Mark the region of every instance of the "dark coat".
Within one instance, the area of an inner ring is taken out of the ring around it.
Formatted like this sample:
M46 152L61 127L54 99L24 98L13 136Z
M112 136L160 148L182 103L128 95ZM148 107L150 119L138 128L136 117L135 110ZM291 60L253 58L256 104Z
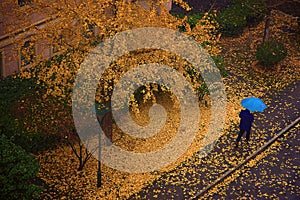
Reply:
M254 122L254 118L253 114L251 114L249 110L245 109L247 110L242 110L239 115L240 119L241 117L240 124L240 129L246 131L250 131L252 124L253 120Z

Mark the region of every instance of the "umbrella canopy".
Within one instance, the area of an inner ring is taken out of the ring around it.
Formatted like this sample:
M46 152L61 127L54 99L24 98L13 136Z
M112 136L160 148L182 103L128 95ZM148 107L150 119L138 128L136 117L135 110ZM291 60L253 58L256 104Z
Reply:
M267 109L267 107L263 101L259 98L253 97L248 97L250 98L246 98L241 101L241 104L242 106L250 111L255 111L262 112L266 107Z

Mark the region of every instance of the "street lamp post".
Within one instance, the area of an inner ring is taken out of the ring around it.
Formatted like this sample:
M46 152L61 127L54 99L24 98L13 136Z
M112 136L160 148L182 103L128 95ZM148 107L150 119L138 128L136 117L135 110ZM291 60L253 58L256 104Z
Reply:
M110 111L111 110L107 107L102 108L101 105L97 104L95 104L95 107L97 119L100 125L100 128L103 128L101 127L106 116ZM101 187L101 154L101 131L99 131L98 142L98 163L97 180L97 187ZM100 106L100 110L99 108Z
M98 188L101 187L101 166L100 159L100 155L99 156L98 164L97 179L97 186ZM100 151L101 151L99 146L99 155L100 153Z

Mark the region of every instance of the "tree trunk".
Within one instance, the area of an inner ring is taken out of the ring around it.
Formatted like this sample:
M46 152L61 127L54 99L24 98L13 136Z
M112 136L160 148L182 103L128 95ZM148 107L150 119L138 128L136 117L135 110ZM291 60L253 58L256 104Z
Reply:
M77 142L78 142L79 149L77 149L75 144L72 141L66 140L67 144L71 147L72 151L75 155L78 161L78 169L76 170L80 171L84 169L85 165L89 159L90 159L97 148L89 152L87 148L86 147L84 152L84 145L81 141L80 138L77 138ZM74 134L76 130L74 128Z
M82 149L83 147L81 143L80 142L79 140L79 158L78 156L79 164L78 171L84 170L82 169L84 168L83 161L83 154Z
M82 160L80 160L80 165L79 163L78 171L82 171L84 167L83 163L82 165Z
M270 24L271 16L271 12L272 10L270 6L271 6L270 3L271 1L269 0L267 3L267 9L266 18L264 30L263 42L264 44L264 42L269 40Z

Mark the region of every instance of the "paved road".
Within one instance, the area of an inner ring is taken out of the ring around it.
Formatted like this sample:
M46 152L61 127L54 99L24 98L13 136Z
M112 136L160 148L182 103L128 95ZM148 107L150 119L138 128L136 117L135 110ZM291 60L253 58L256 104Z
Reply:
M228 170L244 159L260 147L274 135L300 115L300 81L298 81L279 94L268 94L272 100L267 109L262 113L256 113L253 131L249 147L244 141L238 150L234 150L234 141L237 135L237 128L233 127L229 133L220 138L213 150L208 156L203 159L199 159L197 155L183 163L171 172L163 174L164 175L138 193L128 199L188 199L215 180ZM222 192L225 199L238 199L245 196L247 190L250 195L254 195L253 199L261 199L259 195L265 194L267 200L267 195L277 194L286 199L291 199L300 198L300 194L295 191L300 191L299 174L300 169L299 142L299 130L295 129L288 134L292 134L294 130L294 136L284 136L281 143L282 147L278 147L278 151L270 155L263 159L268 161L256 168L251 169L247 176L241 176ZM288 174L283 181L273 182L281 177L281 173ZM266 176L262 176L261 172L266 170L270 177ZM212 199L220 199L219 195L211 195ZM239 189L241 192L234 191ZM270 169L270 163L273 163ZM286 192L281 195L282 191ZM255 186L254 180L257 182Z
M243 173L227 186L222 188L221 190L225 195L222 196L215 193L209 196L213 199L235 199L239 199L244 196L248 199L275 199L300 200L300 151L299 147L300 141L299 127L293 129L283 137L279 139L279 145L271 146L272 152L266 157L262 159L254 166L250 168L242 169Z

